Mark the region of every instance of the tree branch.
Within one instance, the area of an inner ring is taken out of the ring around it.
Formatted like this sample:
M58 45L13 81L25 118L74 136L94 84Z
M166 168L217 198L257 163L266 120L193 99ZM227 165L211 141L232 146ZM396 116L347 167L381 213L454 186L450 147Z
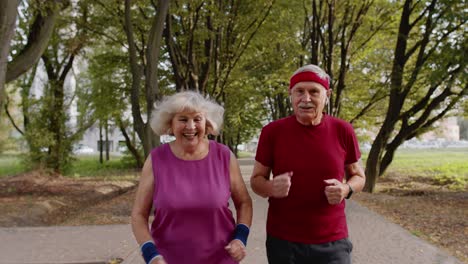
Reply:
M8 96L5 96L6 99L5 102L4 106L5 112L7 115L7 116L11 123L18 132L23 136L24 136L24 134L23 130L20 129L16 124L8 109L9 105L9 100Z
M27 43L25 46L12 61L8 63L6 78L7 83L14 80L33 66L40 58L47 47L49 40L52 35L56 20L60 11L64 9L69 5L69 1L59 0L54 0L55 4L51 6L47 5L45 12L37 11L36 17L30 29ZM42 15L44 12L45 16Z

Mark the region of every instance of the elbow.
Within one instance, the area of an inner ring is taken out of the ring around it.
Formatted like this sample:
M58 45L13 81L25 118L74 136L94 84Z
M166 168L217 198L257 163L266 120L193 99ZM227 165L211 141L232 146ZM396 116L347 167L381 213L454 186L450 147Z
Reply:
M131 226L134 227L136 226L139 221L137 220L140 219L141 219L141 215L138 214L134 211L132 211L131 216Z
M260 195L258 188L258 182L256 178L254 177L252 177L250 181L250 186L254 193L257 193L255 194Z
M147 214L145 214L139 211L134 209L131 214L131 223L132 227L138 226L141 223L147 222L149 217L149 215Z
M254 177L254 175L251 179L250 183L251 189L252 187L253 192L260 196L264 198L268 198L269 196L266 189L268 186L266 186L266 180L262 177Z

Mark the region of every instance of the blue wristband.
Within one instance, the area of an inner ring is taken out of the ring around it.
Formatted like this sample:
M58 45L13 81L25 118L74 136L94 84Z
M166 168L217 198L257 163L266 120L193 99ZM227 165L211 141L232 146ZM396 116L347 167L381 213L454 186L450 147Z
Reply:
M247 240L250 230L248 226L244 224L237 224L237 225L234 231L234 238L232 239L237 239L241 241L244 245L245 247L247 244Z
M146 264L149 264L153 258L154 259L156 256L160 255L156 248L155 244L151 241L147 241L141 245L141 251Z

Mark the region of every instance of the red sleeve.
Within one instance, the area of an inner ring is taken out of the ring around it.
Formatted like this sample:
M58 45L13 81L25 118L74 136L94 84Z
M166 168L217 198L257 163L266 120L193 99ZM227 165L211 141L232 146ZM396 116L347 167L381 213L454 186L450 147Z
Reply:
M273 162L273 144L270 126L266 126L262 129L257 147L257 148L255 160L267 167L268 167L272 168Z
M348 123L346 127L345 139L346 145L346 153L345 164L351 164L356 162L360 159L361 155L358 141L353 128L351 124Z

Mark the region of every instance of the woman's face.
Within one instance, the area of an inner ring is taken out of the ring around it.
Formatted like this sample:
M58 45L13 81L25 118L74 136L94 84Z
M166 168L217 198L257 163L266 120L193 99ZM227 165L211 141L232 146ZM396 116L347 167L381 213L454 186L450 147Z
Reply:
M206 130L206 119L203 113L199 112L185 111L177 114L173 117L171 127L176 140L183 144L183 146L195 146L202 141L205 136Z

